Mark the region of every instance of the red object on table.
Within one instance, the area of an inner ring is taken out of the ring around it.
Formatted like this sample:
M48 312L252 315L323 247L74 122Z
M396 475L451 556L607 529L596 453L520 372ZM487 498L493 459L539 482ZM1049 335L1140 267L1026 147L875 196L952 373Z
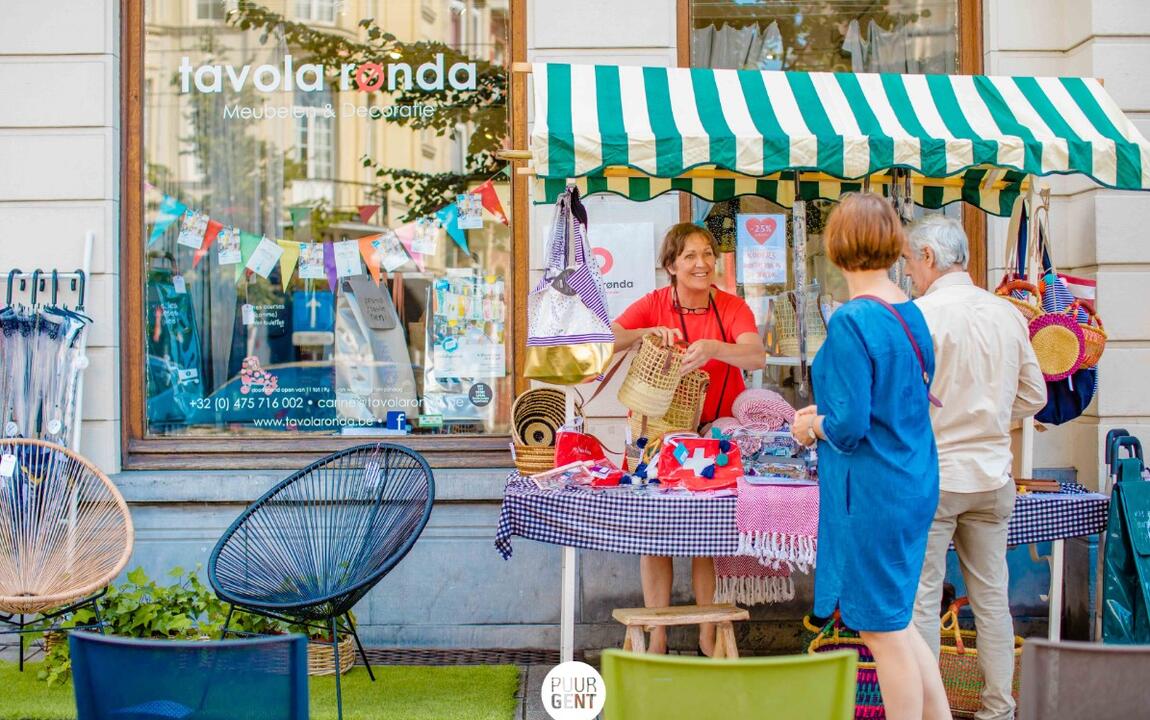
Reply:
M719 439L697 438L682 438L672 440L664 445L660 451L658 463L658 481L665 486L682 487L694 491L711 491L735 488L744 471L738 446L731 442L726 453L727 461L726 465L718 465L716 461L721 452ZM710 478L701 475L701 470L708 464L713 464L714 476ZM687 448L684 463L676 456L679 446Z
M591 469L596 478L592 482L592 487L608 487L618 485L624 473L609 459L600 441L592 435L569 430L561 430L556 437L556 466L561 466L569 463L589 461L596 465Z

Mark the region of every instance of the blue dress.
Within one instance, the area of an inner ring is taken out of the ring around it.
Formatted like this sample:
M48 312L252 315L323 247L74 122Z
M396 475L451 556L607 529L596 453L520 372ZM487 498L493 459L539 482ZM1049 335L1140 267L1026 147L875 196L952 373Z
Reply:
M815 615L828 618L838 608L845 625L856 630L880 632L900 630L909 625L929 532L939 498L937 451L930 421L928 392L917 356L901 324L885 307L873 301L860 299L844 304L830 319L828 334L812 365L815 396L826 441L819 443L820 514L815 582ZM928 375L934 376L934 355L930 334L920 310L908 301L894 306L905 319L921 350Z

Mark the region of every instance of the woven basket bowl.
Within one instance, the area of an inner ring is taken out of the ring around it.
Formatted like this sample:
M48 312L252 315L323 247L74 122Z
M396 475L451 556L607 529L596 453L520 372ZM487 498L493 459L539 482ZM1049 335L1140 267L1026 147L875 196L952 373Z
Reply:
M335 675L335 656L331 642L311 641L308 644L308 675L314 676ZM340 667L340 675L345 674L350 671L355 661L355 648L353 638L345 633L338 643Z
M633 413L656 418L662 417L670 407L680 379L680 366L685 349L675 346L665 347L655 335L647 335L642 338L640 346L618 391L618 400Z
M1084 333L1073 315L1065 313L1046 313L1029 324L1030 340L1041 369L1047 381L1054 382L1067 378L1082 366L1086 353Z
M941 637L940 660L940 670L949 704L956 717L972 717L981 707L980 695L985 683L984 677L978 665L977 635L974 631L960 630L960 635L964 649L961 654L958 650L953 632L943 631ZM1015 636L1014 641L1014 673L1012 691L1013 699L1018 700L1021 675L1021 663L1023 638Z
M517 397L512 408L512 418L513 438L516 445L533 446L546 446L555 444L556 434L565 421L565 397L564 392L553 388L537 388L526 391Z
M536 446L515 444L515 464L521 475L527 476L546 471L552 469L555 465L555 446Z

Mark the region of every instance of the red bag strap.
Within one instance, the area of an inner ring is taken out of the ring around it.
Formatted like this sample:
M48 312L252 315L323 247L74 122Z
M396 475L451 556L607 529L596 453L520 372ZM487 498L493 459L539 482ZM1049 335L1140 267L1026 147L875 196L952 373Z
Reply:
M913 348L922 372L922 376L930 403L936 407L942 407L942 403L930 390L930 377L926 369L924 355L907 322L894 306L885 300L874 295L860 295L855 298L874 301L882 306L898 320Z

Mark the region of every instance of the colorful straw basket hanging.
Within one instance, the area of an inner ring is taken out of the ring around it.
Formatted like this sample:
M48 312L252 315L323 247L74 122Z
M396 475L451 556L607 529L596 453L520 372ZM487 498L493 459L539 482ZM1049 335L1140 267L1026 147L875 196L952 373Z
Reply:
M958 610L969 602L966 597L957 599L943 616L941 627L940 669L950 708L956 717L972 717L981 707L980 695L986 681L978 665L977 632L959 629ZM1023 639L1015 635L1014 642L1014 668L1012 694L1016 702L1019 696Z
M1075 306L1071 305L1066 312L1044 314L1029 322L1030 340L1040 367L1047 381L1054 382L1067 378L1080 368L1086 356L1086 342L1084 332L1078 323Z
M644 336L618 392L618 400L634 414L656 418L662 418L670 409L680 378L680 368L685 349L679 346L664 346L657 336L649 334Z
M1033 284L1022 280L1004 280L995 291L997 295L1007 300L1020 311L1028 323L1044 313L1040 303L1040 298L1038 290Z
M1081 368L1091 368L1096 367L1104 351L1108 337L1101 320L1091 309L1080 303L1075 303L1075 311L1081 310L1085 312L1088 318L1086 322L1078 322L1083 333L1085 342L1085 356L1082 363Z
M807 630L816 634L808 647L808 653L812 654L846 649L855 651L859 656L857 667L856 701L855 720L885 720L886 716L878 681L877 671L873 655L869 649L856 633L843 626L837 612L832 620L820 629L812 624L809 616L804 617L803 624Z
M669 432L682 430L695 432L700 422L702 410L710 379L706 371L696 370L682 377L675 389L670 407L661 418L647 418L644 425L644 416L633 413L628 418L633 441L643 436L653 440Z

